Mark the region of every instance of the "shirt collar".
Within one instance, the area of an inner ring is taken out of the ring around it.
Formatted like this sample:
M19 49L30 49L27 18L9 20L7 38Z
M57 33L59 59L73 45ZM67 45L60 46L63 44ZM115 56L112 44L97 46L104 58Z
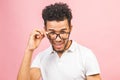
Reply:
M74 52L75 48L75 41L72 40L72 42L70 46L67 51L70 52L68 51L73 52Z

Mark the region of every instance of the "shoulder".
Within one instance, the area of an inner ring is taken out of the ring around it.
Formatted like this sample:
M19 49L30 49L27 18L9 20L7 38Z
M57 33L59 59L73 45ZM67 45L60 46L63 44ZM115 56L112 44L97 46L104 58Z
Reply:
M82 45L79 43L75 41L73 41L73 45L75 49L75 51L77 51L80 55L81 56L87 57L94 56L94 55L93 51L89 48L83 45Z
M83 45L82 45L79 43L75 41L73 41L73 46L78 50L79 50L83 52L87 52L91 51L91 49Z

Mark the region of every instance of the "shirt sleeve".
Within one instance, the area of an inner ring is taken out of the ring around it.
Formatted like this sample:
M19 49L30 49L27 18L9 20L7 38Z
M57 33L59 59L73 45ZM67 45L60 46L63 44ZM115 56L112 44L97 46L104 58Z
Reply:
M32 67L36 68L40 68L41 66L40 59L40 55L38 54L33 61L31 65L31 68L34 68Z
M99 74L100 72L100 70L98 62L96 57L90 49L88 52L87 52L85 65L86 73L87 77L89 75Z

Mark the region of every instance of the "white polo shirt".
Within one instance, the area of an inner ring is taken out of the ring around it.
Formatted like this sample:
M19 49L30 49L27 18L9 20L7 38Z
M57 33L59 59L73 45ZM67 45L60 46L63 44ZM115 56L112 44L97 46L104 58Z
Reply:
M36 67L41 69L42 79L45 80L85 80L86 78L86 76L95 74L99 74L100 72L99 66L97 60L95 56L91 50L81 45L74 41L72 41L72 43L69 49L65 51L61 57L60 56L60 59L55 51L54 52L51 45L49 48L42 52L37 55L32 64L31 67Z

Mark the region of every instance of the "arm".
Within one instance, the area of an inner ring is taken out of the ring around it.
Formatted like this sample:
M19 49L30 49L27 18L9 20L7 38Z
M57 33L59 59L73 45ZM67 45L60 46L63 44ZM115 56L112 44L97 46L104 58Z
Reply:
M33 31L30 36L27 47L25 51L25 52L22 62L21 66L18 73L17 80L39 80L39 79L41 76L40 72L41 74L40 69L36 68L30 69L32 68L30 68L32 56L35 49L37 48L41 41L44 37L45 33L44 35L44 32L38 29L37 29L33 30Z
M94 74L96 75L91 75L87 76L87 80L102 80L100 76L100 74Z
M100 74L100 70L98 62L96 57L91 50L90 50L87 55L86 58L86 74L87 78L86 76L87 80L101 80Z
M30 71L30 80L41 80L39 79L43 76L41 76L41 72L39 68L31 68Z

